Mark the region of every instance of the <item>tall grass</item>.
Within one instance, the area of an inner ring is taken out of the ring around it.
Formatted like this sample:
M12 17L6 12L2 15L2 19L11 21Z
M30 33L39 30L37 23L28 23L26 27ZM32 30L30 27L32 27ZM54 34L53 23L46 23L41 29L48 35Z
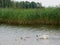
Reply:
M60 8L51 8L37 9L20 9L6 8L0 8L0 23L14 24L47 24L51 25L49 24L54 25L60 25Z

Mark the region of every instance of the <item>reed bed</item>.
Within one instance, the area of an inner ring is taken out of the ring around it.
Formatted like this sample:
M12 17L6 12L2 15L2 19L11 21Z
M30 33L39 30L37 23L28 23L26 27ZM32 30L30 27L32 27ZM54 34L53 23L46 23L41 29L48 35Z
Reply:
M39 24L38 25L40 24L47 25L60 25L60 8L49 8L35 9L19 9L13 8L15 9L11 8L0 8L0 23L11 24L19 24L17 25L24 24L33 24L31 25L35 24Z

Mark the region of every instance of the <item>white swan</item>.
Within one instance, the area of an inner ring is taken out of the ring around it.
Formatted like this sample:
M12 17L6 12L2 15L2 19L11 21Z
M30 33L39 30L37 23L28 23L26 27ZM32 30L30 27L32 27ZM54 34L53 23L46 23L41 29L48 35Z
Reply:
M48 39L49 37L49 35L45 34L47 35L37 35L35 36L39 39Z
M38 38L42 39L48 39L50 37L47 35L43 35Z

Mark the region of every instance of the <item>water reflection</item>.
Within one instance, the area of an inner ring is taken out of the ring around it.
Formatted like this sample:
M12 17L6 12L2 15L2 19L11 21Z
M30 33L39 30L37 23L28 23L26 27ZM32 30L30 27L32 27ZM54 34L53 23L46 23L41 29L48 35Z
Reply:
M12 26L4 25L0 25L0 45L60 45L60 28L58 31L53 29L49 29L44 27L35 28L37 27L22 27ZM48 39L46 39L40 38L40 35L42 37L42 35L48 35L49 36Z

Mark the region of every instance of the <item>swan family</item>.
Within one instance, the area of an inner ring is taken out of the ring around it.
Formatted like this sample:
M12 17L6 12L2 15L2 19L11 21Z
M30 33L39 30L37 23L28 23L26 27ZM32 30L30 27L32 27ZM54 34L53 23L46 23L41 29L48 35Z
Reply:
M39 39L36 40L43 39L48 39L49 37L49 35L45 34L43 35L37 35L35 36ZM21 41L22 39L25 40L31 38L29 37L23 37L25 38L21 37L20 36Z

